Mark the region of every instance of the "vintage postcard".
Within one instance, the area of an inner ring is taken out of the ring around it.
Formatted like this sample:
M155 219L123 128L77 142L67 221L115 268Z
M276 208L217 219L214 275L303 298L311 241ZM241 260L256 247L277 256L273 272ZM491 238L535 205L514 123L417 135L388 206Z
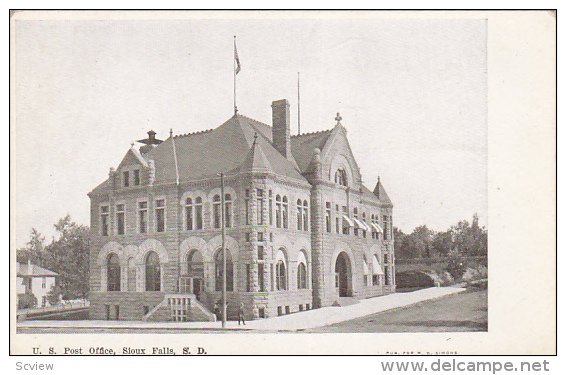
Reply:
M554 354L556 350L556 131L556 13L547 11L12 11L10 23L10 82L11 202L10 230L11 354L61 355L344 354Z

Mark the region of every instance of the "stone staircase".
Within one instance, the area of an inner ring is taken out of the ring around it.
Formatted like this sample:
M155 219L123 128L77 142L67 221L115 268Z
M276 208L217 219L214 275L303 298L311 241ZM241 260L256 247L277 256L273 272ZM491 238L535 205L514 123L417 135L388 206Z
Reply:
M332 305L332 306L339 307L350 306L348 305L358 304L359 302L359 300L357 298L353 297L339 297Z
M167 294L163 300L146 314L142 319L144 321L174 321L178 322L189 321L216 321L216 316L211 312L202 304L197 299L194 294Z

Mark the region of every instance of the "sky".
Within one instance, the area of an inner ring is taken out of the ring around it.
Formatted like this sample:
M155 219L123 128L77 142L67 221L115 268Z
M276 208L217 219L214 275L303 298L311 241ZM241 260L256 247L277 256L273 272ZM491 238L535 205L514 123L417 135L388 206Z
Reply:
M107 178L109 167L117 167L133 141L146 137L147 130L154 129L161 140L168 137L170 128L176 134L215 128L233 114L233 36L237 34L237 47L242 69L237 78L237 103L240 114L271 124L271 101L286 98L291 103L292 135L297 133L297 71L301 78L301 129L303 133L333 128L339 111L365 184L372 190L379 176L394 205L393 224L406 232L422 224L441 231L477 213L482 225L487 225L487 108L486 21L477 19L348 19L314 18L315 12L311 18L296 19L104 20L77 21L69 20L16 21L12 84L15 94L12 98L12 164L14 180L16 246L25 246L33 226L49 239L55 234L53 224L67 213L78 223L89 225L89 191Z

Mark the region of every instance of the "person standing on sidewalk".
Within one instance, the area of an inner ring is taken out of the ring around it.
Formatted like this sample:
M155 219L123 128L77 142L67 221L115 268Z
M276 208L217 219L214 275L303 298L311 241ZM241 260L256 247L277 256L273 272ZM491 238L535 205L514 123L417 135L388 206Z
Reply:
M244 324L242 325L246 325L244 318L244 304L245 303L241 302L239 307L238 318L238 325L240 325L240 321Z

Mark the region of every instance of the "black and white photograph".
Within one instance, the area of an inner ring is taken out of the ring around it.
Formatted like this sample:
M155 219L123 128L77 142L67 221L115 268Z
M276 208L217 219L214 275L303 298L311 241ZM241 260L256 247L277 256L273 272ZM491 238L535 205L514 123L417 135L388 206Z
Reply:
M353 343L352 353L386 354L390 337L392 353L415 334L435 342L419 346L416 339L405 344L412 354L484 354L492 335L501 334L503 308L516 311L522 299L500 299L501 294L540 278L539 324L554 332L555 250L554 182L545 179L538 213L525 206L525 222L500 224L508 212L497 207L519 205L507 186L527 191L519 204L538 199L533 185L523 186L497 178L498 167L512 175L514 166L500 159L518 152L516 143L496 141L508 128L491 120L498 114L491 65L490 18L480 12L174 11L12 11L10 27L11 106L10 325L14 353L43 355L49 346L59 355L187 354L176 342L183 337L204 337L198 354L285 354L301 352L301 348L228 344L232 340L279 336L292 340L328 340L329 344L303 349L310 354L337 353L331 341L348 335L381 342L380 347ZM537 152L541 174L555 172L554 119L542 120L533 142L548 152L523 150L524 159ZM533 243L538 224L547 236L537 251L542 260L529 260L528 249L515 252L505 244L519 233ZM533 11L532 20L540 30L548 56L553 56L554 18ZM540 329L528 352L552 353L554 339ZM497 345L502 352L513 355L516 342L508 337L508 345ZM104 348L88 346L89 337L108 340ZM164 343L157 352L144 343L153 337ZM534 129L518 124L513 132L530 134ZM547 116L553 115L551 89ZM40 348L31 339L49 342ZM442 338L454 338L454 348Z

